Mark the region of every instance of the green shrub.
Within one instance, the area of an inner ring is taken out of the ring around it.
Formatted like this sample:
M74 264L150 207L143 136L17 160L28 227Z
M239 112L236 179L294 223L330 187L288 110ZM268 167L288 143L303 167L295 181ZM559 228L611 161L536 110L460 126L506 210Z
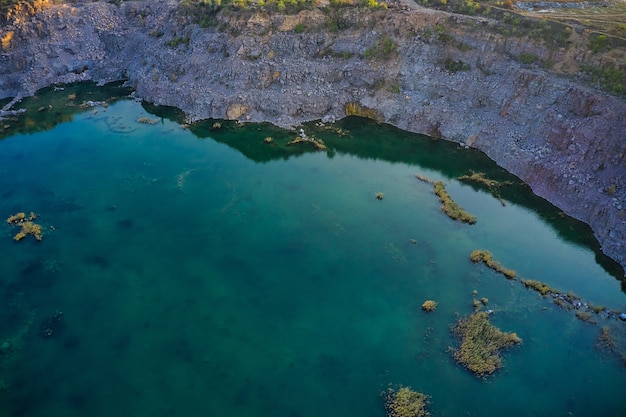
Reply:
M540 60L539 57L531 53L521 53L517 58L521 63L526 64L532 64Z
M166 43L168 44L167 45L173 48L175 48L183 44L187 45L189 43L190 39L191 38L186 37L182 37L176 36Z
M449 58L444 61L444 66L446 70L453 73L461 71L465 71L470 70L470 66L461 60L454 60L450 58Z
M400 88L400 84L398 80L393 80L387 84L387 91L388 91L395 94L399 94L401 90Z
M607 194L610 196L613 196L615 194L616 190L616 186L614 183L610 185L607 190Z
M435 27L435 33L437 37L438 40L445 44L450 43L455 41L455 38L446 32L444 27L438 24Z
M591 75L591 81L597 84L601 88L616 94L626 94L626 73L623 69L606 66L602 68L597 68L586 66L582 69Z
M372 9L377 9L382 8L386 9L388 4L384 3L380 3L379 1L375 0L360 0L360 5L367 8Z
M604 35L600 35L593 37L589 42L589 49L594 53L602 52L608 50L610 46L609 43L609 39Z
M368 59L386 59L393 55L397 51L397 46L393 40L387 36L382 36L376 41L374 45L366 50L363 56Z

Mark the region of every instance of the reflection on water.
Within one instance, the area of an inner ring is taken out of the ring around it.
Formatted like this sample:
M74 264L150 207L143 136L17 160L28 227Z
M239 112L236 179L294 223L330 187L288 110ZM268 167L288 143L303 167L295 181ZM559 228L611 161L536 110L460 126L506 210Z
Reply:
M620 289L618 265L601 255L588 227L565 216L479 152L355 118L331 126L305 125L305 135L322 140L328 149L316 152L311 143L286 144L300 134L268 126L209 121L181 128L181 113L125 100L50 120L46 99L52 96L52 109L63 109L71 93L79 100L106 101L103 91L84 85L43 93L0 143L0 213L36 212L44 237L13 242L14 228L4 225L0 240L0 416L85 415L334 415L385 416L382 391L402 384L429 395L432 415L518 416L539 415L624 416L624 322L593 312L596 324L585 322L572 311L468 258L473 249L483 249L521 278L537 280L608 310L625 311L626 295ZM449 330L459 317L471 314L476 299L483 310L493 310L488 319L505 332L516 332L524 343L503 353L504 368L488 379L477 378L455 362L449 348L458 344ZM432 186L416 179L416 173L443 182L453 199L479 219L474 226L455 222L442 214ZM472 170L504 184L495 195L486 187L456 179ZM438 309L428 314L421 310L424 300L436 300ZM139 123L140 118L156 119L159 123Z

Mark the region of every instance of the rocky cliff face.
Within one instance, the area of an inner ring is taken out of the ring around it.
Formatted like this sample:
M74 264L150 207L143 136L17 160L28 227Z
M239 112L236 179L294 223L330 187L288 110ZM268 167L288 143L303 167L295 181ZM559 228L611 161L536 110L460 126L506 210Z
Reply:
M218 118L271 122L285 127L316 119L332 120L350 114L364 114L410 131L436 136L478 148L567 213L590 224L606 253L626 267L626 102L534 66L525 66L511 58L527 53L563 66L568 54L562 50L554 51L518 38L507 38L490 29L494 22L420 9L377 11L350 9L331 12L312 10L293 15L225 11L204 17L213 26L201 29L193 12L170 1L126 2L119 6L99 2L52 6L15 16L0 29L3 50L0 62L0 98L31 95L44 86L86 80L102 82L124 79L135 88L137 96L151 102L182 108L191 120Z

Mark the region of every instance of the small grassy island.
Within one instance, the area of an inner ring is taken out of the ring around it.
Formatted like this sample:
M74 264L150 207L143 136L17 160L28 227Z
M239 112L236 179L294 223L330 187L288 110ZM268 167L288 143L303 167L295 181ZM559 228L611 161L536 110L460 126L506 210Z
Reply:
M385 401L385 406L388 417L427 417L431 414L427 411L426 407L428 403L428 396L420 392L417 392L407 387L401 387L396 390L390 388L381 394Z
M14 241L20 241L29 235L33 235L37 241L41 241L43 239L42 228L39 224L34 223L37 217L35 213L31 212L27 217L23 211L18 213L7 218L7 223L12 226L20 226L20 230L14 237Z
M466 183L473 184L486 188L494 197L498 199L503 206L506 206L506 202L502 197L500 192L501 186L510 186L514 185L512 181L505 181L501 182L487 177L485 173L471 171L457 178L458 180Z
M465 211L459 204L454 201L446 190L443 181L437 181L435 182L420 174L416 174L416 178L421 181L433 185L435 194L439 197L441 204L442 202L441 210L452 219L455 220L470 224L475 224L477 220L476 216L474 216Z
M467 317L460 319L453 328L454 335L460 339L460 345L453 353L454 359L476 375L483 377L491 375L496 371L502 367L502 360L500 356L500 351L508 348L514 345L522 343L522 339L515 333L509 333L503 332L498 328L491 324L488 319L489 315L487 312L477 311Z
M435 311L437 306L437 302L433 300L426 300L422 305L422 310L429 312Z
M516 278L516 272L503 266L498 262L494 260L493 255L489 251L483 250L474 250L470 255L470 260L475 263L482 262L490 268L499 273L503 274L506 278L511 279Z

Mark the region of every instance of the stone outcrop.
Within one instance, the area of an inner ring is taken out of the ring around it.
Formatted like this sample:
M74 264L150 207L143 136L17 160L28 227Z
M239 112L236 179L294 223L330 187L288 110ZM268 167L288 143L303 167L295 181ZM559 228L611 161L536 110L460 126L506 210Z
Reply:
M526 52L559 65L572 54L532 43L522 38L505 37L490 29L498 23L414 7L384 11L349 9L338 11L309 10L292 15L223 11L205 16L208 28L197 26L198 16L173 1L122 2L119 6L101 2L80 2L51 6L13 18L1 27L0 98L32 95L40 88L54 84L90 80L102 83L123 79L135 89L136 96L153 103L174 106L185 111L190 121L206 118L226 118L244 121L268 121L285 127L316 119L334 120L358 109L368 109L380 120L414 132L440 137L478 148L567 213L590 224L605 252L626 267L626 104L623 100L583 86L578 81L511 59Z

